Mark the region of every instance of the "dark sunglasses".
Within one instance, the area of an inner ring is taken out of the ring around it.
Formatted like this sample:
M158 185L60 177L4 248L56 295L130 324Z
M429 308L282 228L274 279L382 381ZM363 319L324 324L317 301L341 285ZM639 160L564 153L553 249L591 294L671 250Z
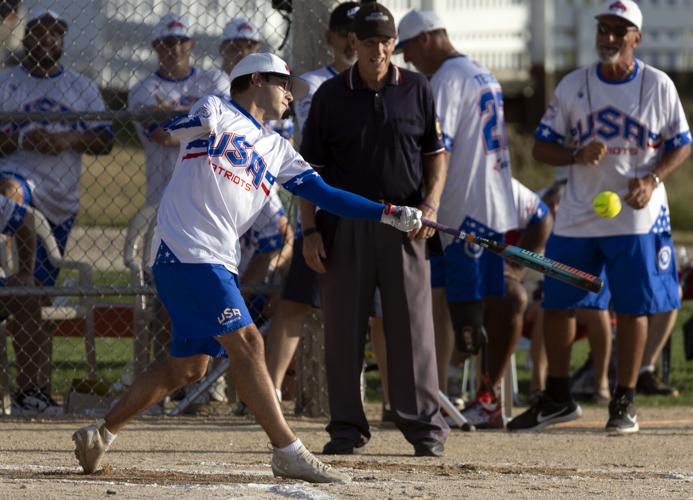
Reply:
M629 32L633 31L637 31L637 27L621 26L609 26L602 23L598 23L597 28L598 34L604 36L613 35L618 38L622 38L626 36Z
M283 75L278 75L271 73L266 73L265 78L268 82L274 85L278 86L285 92L289 92L292 90L291 79Z

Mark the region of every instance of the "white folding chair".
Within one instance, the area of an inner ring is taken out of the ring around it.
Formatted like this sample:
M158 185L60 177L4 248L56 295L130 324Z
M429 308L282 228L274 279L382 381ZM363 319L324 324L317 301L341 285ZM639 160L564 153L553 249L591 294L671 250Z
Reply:
M41 321L61 321L82 318L85 323L84 339L89 378L96 379L96 361L95 328L93 312L93 301L90 296L81 297L74 305L66 306L45 306L41 308ZM43 214L37 210L29 208L34 217L35 229L38 238L42 240L50 261L56 268L77 270L78 276L77 286L83 289L88 289L92 287L92 269L88 263L69 260L62 257L48 222ZM7 337L4 321L0 326L0 363L2 372L0 376L0 414L10 414L10 395L9 362L7 350ZM13 244L10 252L4 244L0 246L0 262L2 266L2 273L5 277L13 275L17 270L17 262L16 248Z
M157 206L145 206L139 210L129 222L124 243L123 259L131 274L131 284L136 287L143 287L148 285L146 276L148 269L147 262L151 247L152 234L157 211ZM157 331L161 328L152 328L152 324L159 316L160 307L156 297L142 294L135 296L133 312L133 329L134 371L136 375L142 373L148 365L150 360L150 349L152 337L152 331Z

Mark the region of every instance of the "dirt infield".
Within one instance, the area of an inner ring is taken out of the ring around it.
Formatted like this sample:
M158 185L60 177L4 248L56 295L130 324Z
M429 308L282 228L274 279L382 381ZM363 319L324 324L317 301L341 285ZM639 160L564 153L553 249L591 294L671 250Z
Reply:
M272 478L265 436L252 420L229 416L158 418L140 419L123 432L107 455L104 470L88 477L80 474L72 453L71 432L86 420L27 421L0 419L0 498L206 498L473 498L693 498L693 408L646 408L641 411L642 431L635 436L609 437L603 431L606 409L588 408L582 420L536 434L510 434L499 431L468 433L453 431L446 445L446 456L442 459L412 457L412 448L395 429L373 426L373 438L360 454L343 457L326 457L326 461L354 476L352 483L341 485L311 485ZM323 422L293 418L290 423L310 450L319 451L326 440ZM369 405L369 415L377 415L378 407Z

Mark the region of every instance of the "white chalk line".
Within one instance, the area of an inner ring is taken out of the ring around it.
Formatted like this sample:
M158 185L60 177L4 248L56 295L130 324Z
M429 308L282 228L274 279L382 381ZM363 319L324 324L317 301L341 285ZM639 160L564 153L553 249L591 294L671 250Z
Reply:
M123 487L128 488L168 490L201 491L225 491L237 494L242 491L259 491L302 500L331 500L335 497L312 488L304 483L282 485L250 483L240 484L209 484L187 483L168 484L148 483L134 483L126 481L116 481L94 480L84 481L72 479L32 479L32 483L45 483L53 485L57 483L86 486L91 485L119 488ZM17 483L26 484L27 479L8 479L0 478L0 483Z

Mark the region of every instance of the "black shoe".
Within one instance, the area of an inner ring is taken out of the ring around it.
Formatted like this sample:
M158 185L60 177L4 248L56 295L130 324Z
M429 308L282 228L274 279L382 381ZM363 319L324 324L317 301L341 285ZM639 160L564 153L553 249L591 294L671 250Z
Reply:
M609 419L606 425L606 431L610 433L619 434L635 433L639 431L639 424L638 419L633 402L629 400L626 396L621 396L617 399L612 399L609 406Z
M564 402L554 402L546 392L543 392L539 400L524 412L511 420L506 426L508 431L538 431L549 425L564 422L575 420L581 416L582 412L580 407L572 398Z
M413 445L415 451L414 456L419 457L444 457L444 445L440 442L433 439L425 439Z
M680 392L676 389L661 382L656 373L651 371L645 371L639 375L636 387L637 394L648 395L656 395L678 397Z
M348 439L342 438L333 438L324 445L322 452L322 454L329 455L348 455L353 454L356 447L352 441Z
M394 410L388 405L383 404L382 409L381 418L381 422L384 423L394 423L395 421L396 414Z

